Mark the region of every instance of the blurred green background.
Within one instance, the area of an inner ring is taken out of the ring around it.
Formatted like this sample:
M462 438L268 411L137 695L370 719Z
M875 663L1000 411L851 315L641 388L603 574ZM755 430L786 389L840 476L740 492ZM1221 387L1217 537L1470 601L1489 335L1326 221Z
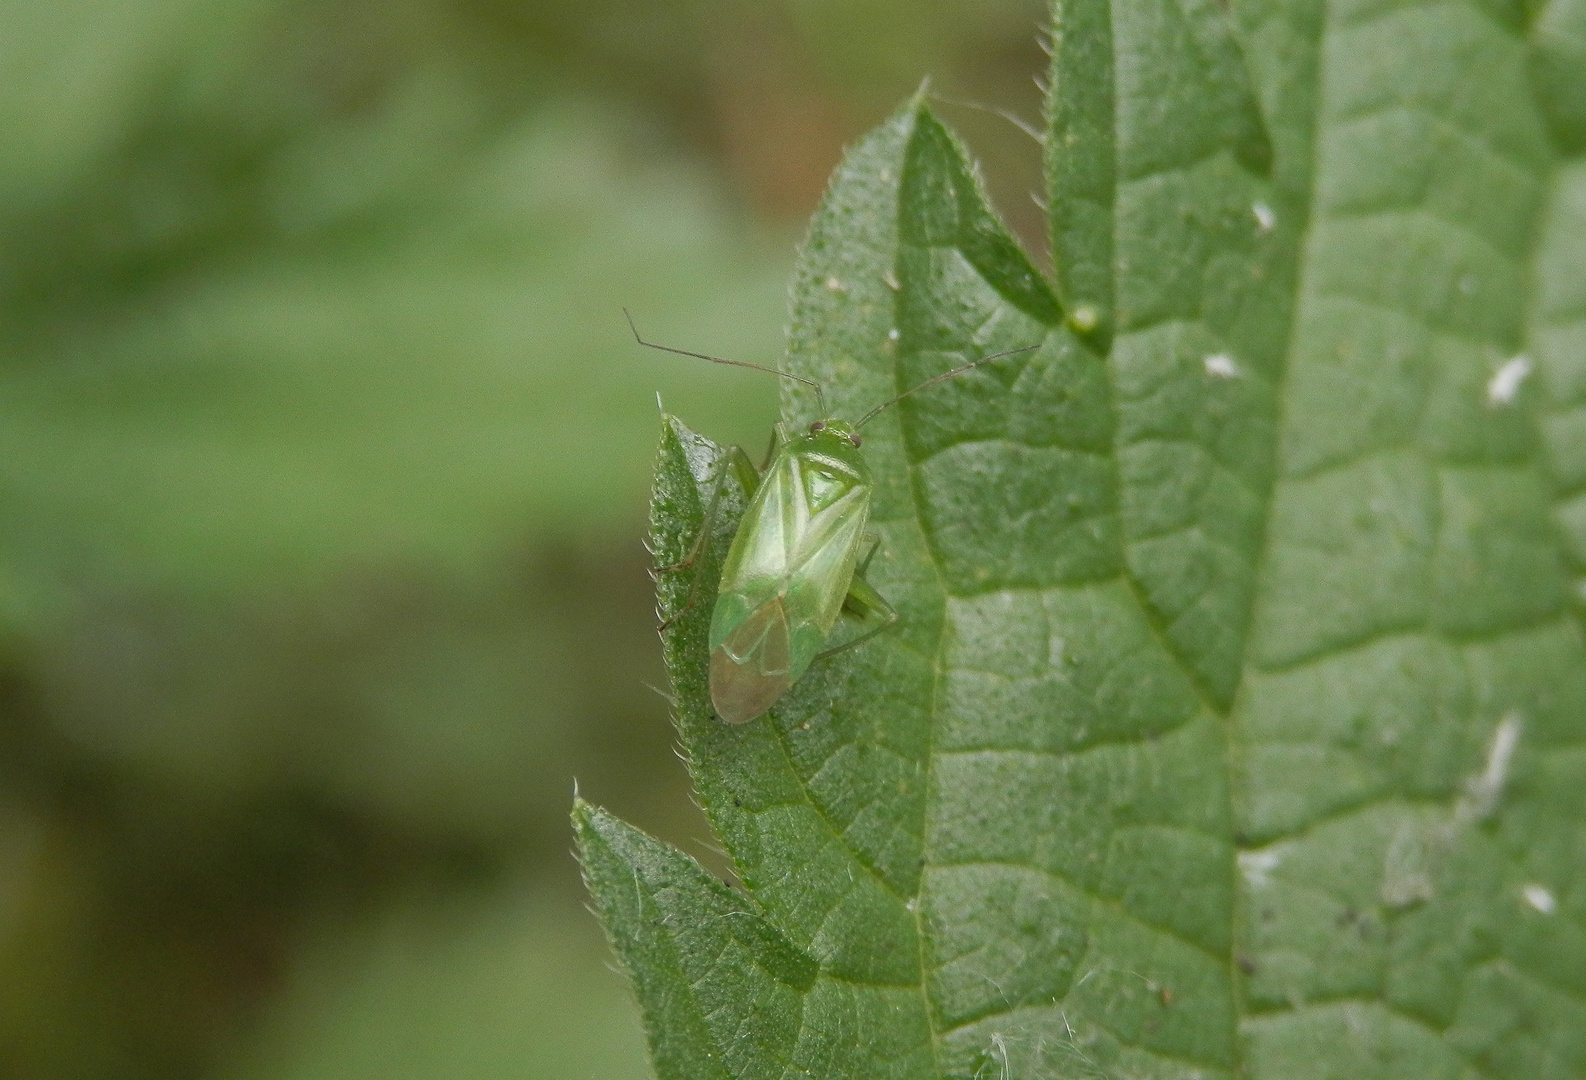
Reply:
M637 349L620 315L626 305L657 340L764 362L776 357L793 246L842 148L931 74L944 110L986 161L994 196L1018 232L1039 247L1039 148L1007 121L962 99L1037 118L1041 0L50 0L0 0L0 749L0 1075L10 1078L639 1078L648 1075L635 1013L582 896L566 818L576 776L583 794L709 861L717 859L671 744L642 538L657 394L704 433L759 448L776 411L771 379Z

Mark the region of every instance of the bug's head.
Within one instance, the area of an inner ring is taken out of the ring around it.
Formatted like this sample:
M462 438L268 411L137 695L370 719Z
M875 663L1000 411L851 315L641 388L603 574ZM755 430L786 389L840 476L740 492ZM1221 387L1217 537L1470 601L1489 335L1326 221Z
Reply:
M809 426L809 434L819 441L838 440L847 443L849 447L856 449L862 444L862 439L854 427L842 421L834 420L815 420Z

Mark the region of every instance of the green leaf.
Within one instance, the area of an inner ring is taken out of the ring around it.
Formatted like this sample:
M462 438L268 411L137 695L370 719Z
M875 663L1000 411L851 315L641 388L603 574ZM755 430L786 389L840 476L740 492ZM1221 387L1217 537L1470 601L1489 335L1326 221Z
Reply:
M628 964L640 997L657 1006L649 1021L669 1034L665 1040L653 1041L659 1074L707 1079L770 1075L775 1062L789 1060L798 1039L802 1001L816 983L817 963L788 942L749 902L717 881L690 859L581 801L573 814L585 871L618 949ZM748 1004L761 1018L751 1031L745 1032L742 1008Z
M511 877L489 888L452 889L408 885L363 919L333 921L298 930L291 961L249 1025L249 1032L208 1075L229 1080L433 1080L438 1077L531 1077L535 1080L643 1080L651 1076L641 1032L621 982L602 964L608 945L566 896Z
M704 636L715 576L742 494L725 478L714 535L688 567L659 576L678 721L701 796L747 893L733 899L763 939L815 963L813 982L770 1017L743 961L666 969L634 935L659 931L708 953L705 927L730 901L679 855L649 844L590 882L636 985L662 1080L689 1075L681 1060L723 1062L729 1075L934 1077L1581 1077L1586 1067L1586 651L1566 575L1586 566L1586 176L1553 122L1525 17L1504 7L1238 0L1232 10L1180 0L1066 0L1058 9L1048 151L1058 285L1051 289L991 216L964 153L918 100L849 152L813 225L794 281L789 369L824 384L830 414L845 418L976 355L1040 344L906 399L866 428L881 549L868 575L903 618L872 644L816 666L765 719L730 728L709 713ZM651 522L658 563L685 561L716 483L716 446L666 419ZM657 861L696 883L646 931L618 889ZM679 998L707 991L704 1026L669 1020ZM784 417L815 419L813 394L787 386Z
M1531 27L1533 81L1542 110L1561 149L1574 154L1586 148L1586 4L1578 0L1552 0L1538 8Z

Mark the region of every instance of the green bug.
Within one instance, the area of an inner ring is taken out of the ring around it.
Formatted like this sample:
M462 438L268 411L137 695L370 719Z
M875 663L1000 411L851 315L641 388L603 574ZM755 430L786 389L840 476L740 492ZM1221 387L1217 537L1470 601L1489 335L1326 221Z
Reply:
M876 539L861 560L873 483L862 453L859 429L877 414L911 394L990 361L1038 347L1030 346L988 356L942 373L873 408L852 424L835 419L818 420L793 435L780 423L775 427L766 465L758 470L740 447L727 449L720 463L736 471L749 500L722 567L709 633L709 686L713 707L724 721L739 725L763 715L802 677L813 661L854 647L890 626L899 616L865 579L864 571L880 543ZM765 371L814 387L825 411L820 384L778 369L667 347L644 340L634 327L635 340L647 347L713 362ZM862 632L832 648L823 648L844 609L868 624ZM687 559L663 570L679 569L693 563L710 532L723 474L719 473L702 531ZM662 625L664 630L683 613L679 612Z

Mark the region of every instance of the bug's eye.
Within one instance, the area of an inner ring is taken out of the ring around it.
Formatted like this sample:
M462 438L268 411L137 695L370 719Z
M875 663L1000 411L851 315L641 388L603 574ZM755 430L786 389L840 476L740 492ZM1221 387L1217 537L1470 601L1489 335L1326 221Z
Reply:
M810 424L809 429L812 433L821 431L825 429L826 425L824 421L817 420Z
M862 440L858 434L854 434L850 436L853 447L858 448L861 446Z

